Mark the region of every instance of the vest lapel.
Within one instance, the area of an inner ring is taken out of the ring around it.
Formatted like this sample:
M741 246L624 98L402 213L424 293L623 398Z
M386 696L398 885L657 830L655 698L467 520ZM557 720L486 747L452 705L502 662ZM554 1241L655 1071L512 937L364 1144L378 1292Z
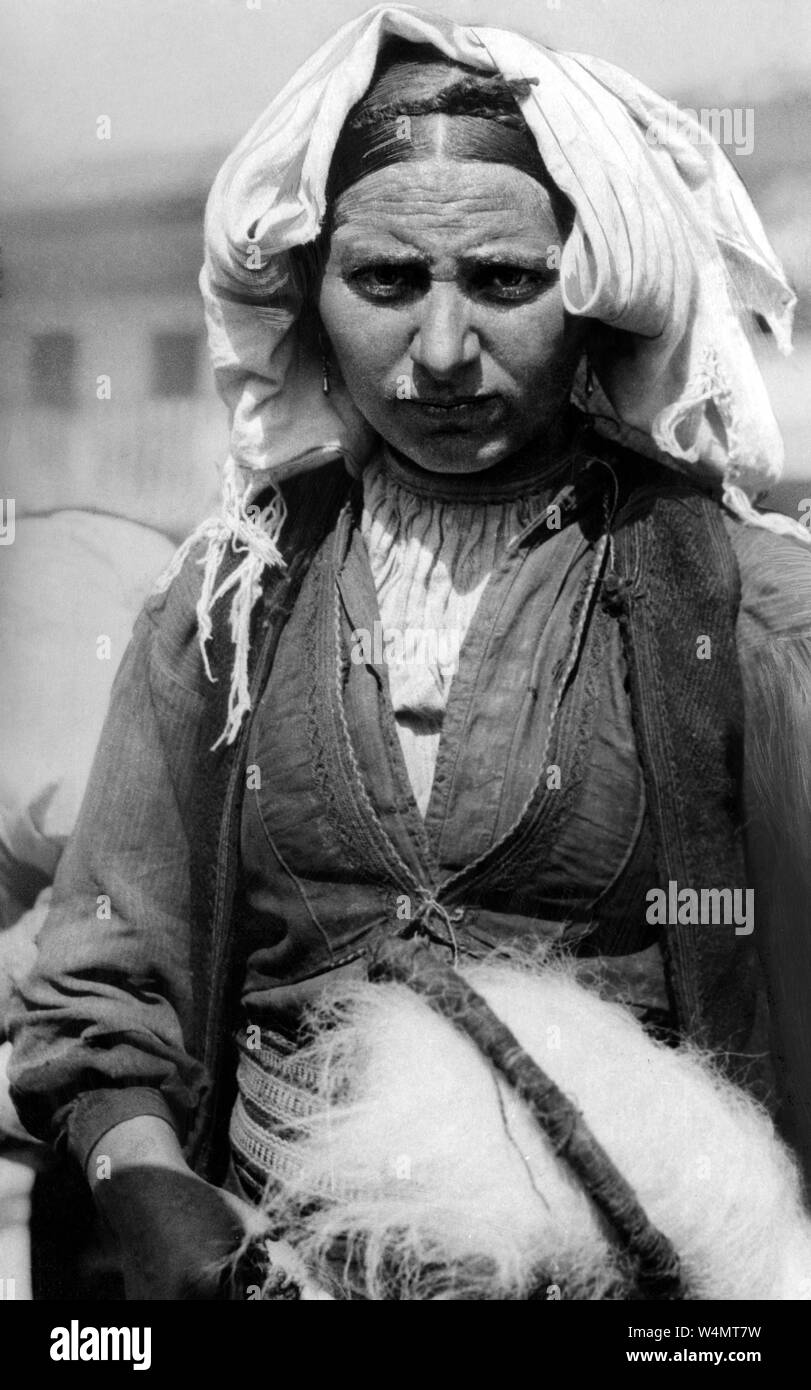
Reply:
M743 695L735 637L740 588L737 566L717 504L699 492L669 485L636 489L614 523L617 575L613 587L625 641L634 720L654 834L661 887L743 889L746 885L741 803L743 736ZM671 994L680 1030L703 1046L741 1049L753 1025L755 1002L754 954L749 938L737 936L734 925L670 925L664 927L662 943Z

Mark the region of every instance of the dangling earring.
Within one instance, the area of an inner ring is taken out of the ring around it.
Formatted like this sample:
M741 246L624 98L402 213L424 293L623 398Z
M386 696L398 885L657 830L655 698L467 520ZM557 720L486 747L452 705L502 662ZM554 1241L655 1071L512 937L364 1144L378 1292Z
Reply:
M327 340L321 332L319 332L319 344L321 352L322 380L322 389L324 395L330 395L329 361Z

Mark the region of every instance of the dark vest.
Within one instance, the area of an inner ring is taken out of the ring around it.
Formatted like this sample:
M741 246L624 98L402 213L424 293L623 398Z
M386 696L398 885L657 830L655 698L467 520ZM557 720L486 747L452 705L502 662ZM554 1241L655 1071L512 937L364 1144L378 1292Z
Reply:
M593 514L595 497L612 497L614 560L596 597L620 625L629 674L633 724L642 763L658 883L676 882L679 888L746 887L741 810L743 699L735 640L740 578L716 500L663 469L593 437L594 464L581 474L571 504ZM208 1005L193 1051L205 1062L212 1086L190 1142L190 1154L200 1172L220 1181L227 1157L227 1122L234 1096L235 1066L232 1039L239 985L235 934L240 915L239 844L250 717L233 746L210 751L223 726L233 651L224 608L217 613L209 656L217 679L203 732L195 805L192 874L195 989ZM662 929L661 941L673 1014L681 1035L740 1060L739 1079L751 1080L751 1053L758 979L751 939L736 935L734 926L669 926ZM348 495L349 483L341 459L285 487L288 521L282 543L288 569L269 574L253 621L251 687L254 710L269 675L280 632L293 606L304 573ZM699 643L709 639L710 660L699 658ZM228 556L221 577L236 559Z

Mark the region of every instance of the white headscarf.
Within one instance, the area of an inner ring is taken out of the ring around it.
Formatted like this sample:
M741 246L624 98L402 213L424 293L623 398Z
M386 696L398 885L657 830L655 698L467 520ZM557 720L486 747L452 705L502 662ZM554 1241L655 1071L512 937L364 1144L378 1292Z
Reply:
M206 538L205 573L198 614L204 660L218 567L229 543L245 552L229 583L235 659L225 739L233 742L249 704L247 669L250 613L260 594L264 566L282 563L277 544L285 513L280 494L260 513L251 500L284 478L342 454L354 470L362 466L376 438L339 383L325 396L318 347L303 327L301 296L290 273L288 249L315 240L325 213L325 187L332 153L346 115L370 85L381 44L391 35L431 45L451 59L509 79L531 79L529 94L518 102L552 179L572 203L576 217L561 253L560 274L565 309L633 335L633 354L592 356L601 391L581 406L603 412L607 401L625 438L681 470L719 481L726 505L746 521L810 540L805 528L785 517L755 512L751 501L781 475L783 456L780 434L747 336L756 314L768 323L782 352L789 352L795 298L744 187L723 152L697 121L613 65L582 55L558 53L511 31L457 24L410 6L380 5L344 26L303 65L236 147L217 175L207 204L205 263L200 277L215 379L231 415L230 454L225 466L222 510L187 540L161 583L168 584L193 544Z

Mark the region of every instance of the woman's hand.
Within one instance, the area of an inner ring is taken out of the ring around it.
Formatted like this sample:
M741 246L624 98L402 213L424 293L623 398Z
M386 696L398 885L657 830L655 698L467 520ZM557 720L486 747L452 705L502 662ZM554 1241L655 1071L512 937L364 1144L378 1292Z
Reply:
M96 1202L118 1239L127 1300L214 1300L223 1297L223 1270L229 1258L248 1237L262 1237L268 1225L261 1213L239 1198L209 1184L194 1174L185 1162L175 1133L165 1121L148 1115L123 1122L104 1135L90 1155L86 1170Z

